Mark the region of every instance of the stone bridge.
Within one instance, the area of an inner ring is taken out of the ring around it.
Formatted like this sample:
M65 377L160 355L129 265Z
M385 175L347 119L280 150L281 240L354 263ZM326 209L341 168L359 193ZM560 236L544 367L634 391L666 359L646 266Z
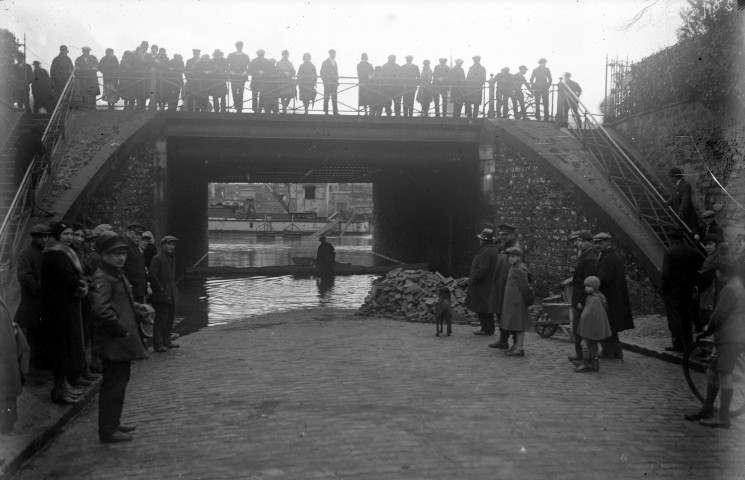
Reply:
M428 262L431 267L445 273L464 275L477 230L485 223L508 222L517 224L529 249L539 285L545 290L564 277L572 260L569 246L563 243L569 231L579 228L610 230L628 250L630 259L655 278L661 264L662 248L623 199L598 170L591 157L569 133L549 123L505 120L278 115L114 111L76 113L69 126L62 170L46 206L60 217L78 218L89 224L108 222L120 228L133 220L152 225L155 235L173 234L185 240L180 247L182 266L194 264L207 250L207 186L209 182L307 182L374 183L374 251L408 262Z

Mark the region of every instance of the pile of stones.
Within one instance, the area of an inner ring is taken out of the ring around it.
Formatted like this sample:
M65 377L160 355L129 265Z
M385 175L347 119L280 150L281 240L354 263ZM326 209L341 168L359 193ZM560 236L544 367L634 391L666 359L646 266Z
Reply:
M405 270L401 268L396 268L385 275L374 281L369 294L358 311L362 315L375 315L407 319L409 322L430 323L434 321L434 307L438 297L439 290L443 287L448 287L451 292L451 303L454 323L468 323L474 315L463 306L468 283L468 277L456 279L444 276L438 272L434 273L426 270Z

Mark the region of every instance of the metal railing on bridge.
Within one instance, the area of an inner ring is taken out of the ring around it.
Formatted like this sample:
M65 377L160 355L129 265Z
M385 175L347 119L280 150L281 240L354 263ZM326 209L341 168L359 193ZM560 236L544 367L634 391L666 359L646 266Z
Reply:
M5 217L0 225L0 289L5 288L10 280L10 274L25 231L35 211L40 211L39 206L51 188L52 182L56 175L60 160L62 156L62 142L65 132L65 127L72 112L71 106L75 69L73 74L68 80L63 90L42 136L42 141L46 150L46 154L34 158L27 169Z
M686 241L692 245L694 244L691 230L668 204L659 186L644 168L632 160L627 153L595 118L570 88L560 80L558 98L558 116L564 118L564 125L587 148L602 170L636 212L638 216L651 230L660 241L661 245L668 246L671 242L670 235L675 228L684 228L687 233Z
M298 76L281 79L268 79L232 82L225 76L218 78L207 76L186 78L166 75L131 75L75 78L74 106L81 109L139 109L214 112L233 112L315 114L334 113L332 100L325 106L325 87L319 76L314 82ZM343 115L370 115L433 116L446 110L448 117L495 118L535 118L535 95L522 85L519 94L513 89L504 92L496 86L495 78L476 84L464 81L445 85L425 84L416 79L409 81L404 79L376 78L361 83L357 77L339 77L336 87L337 113ZM552 85L548 93L549 101L547 121L555 118L557 85ZM525 109L517 101L523 97ZM468 116L469 104L473 106ZM456 113L460 104L460 114Z

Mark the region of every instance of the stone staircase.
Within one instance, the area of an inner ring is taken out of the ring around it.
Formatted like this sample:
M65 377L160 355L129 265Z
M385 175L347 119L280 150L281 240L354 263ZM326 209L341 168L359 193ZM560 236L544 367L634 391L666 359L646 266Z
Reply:
M30 130L35 124L42 124L46 125L51 117L51 114L24 114L20 119L0 151L0 223L6 216L16 193L14 181L15 145L19 137Z

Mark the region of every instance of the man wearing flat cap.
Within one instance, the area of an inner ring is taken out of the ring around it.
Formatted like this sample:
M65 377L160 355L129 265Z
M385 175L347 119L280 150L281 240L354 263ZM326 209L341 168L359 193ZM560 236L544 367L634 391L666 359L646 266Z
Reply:
M167 235L160 240L161 251L153 257L150 266L148 277L153 291L152 302L155 309L155 323L153 329L153 351L161 353L180 346L171 341L171 333L173 328L175 316L175 309L178 298L178 289L175 282L175 266L174 251L179 240L173 236Z
M536 119L541 121L540 105L543 104L544 118L545 121L549 121L549 93L552 83L552 78L550 70L546 66L547 61L545 58L541 58L538 62L539 66L533 69L530 79L530 84L535 96Z
M693 341L692 330L694 321L692 299L698 276L698 272L703 263L703 258L699 252L684 241L686 233L682 228L676 228L668 234L672 244L665 251L660 279L661 292L666 311L668 326L671 334L672 346L664 348L669 351L681 352Z
M596 234L593 238L598 254L598 277L601 282L600 291L605 296L608 303L608 315L612 336L601 342L603 346L600 358L611 359L623 359L623 353L618 335L622 331L635 328L631 309L631 305L625 273L624 259L613 244L611 235L604 232Z
M75 60L76 76L78 83L79 90L82 94L82 110L95 110L96 97L100 94L97 73L99 61L95 56L90 54L90 47L82 47L82 54Z
M134 425L121 424L121 418L127 385L129 381L132 361L147 358L147 354L138 335L137 310L140 306L135 301L123 269L129 249L128 242L113 231L106 231L96 239L96 248L101 253L103 261L94 275L90 295L91 309L90 316L94 326L93 353L101 358L103 378L101 383L99 395L98 433L101 443L115 443L131 441L132 437L129 433L136 429Z
M144 254L140 246L141 237L146 228L139 224L135 223L127 226L126 239L126 243L128 250L126 261L123 267L125 274L131 285L132 293L136 302L141 303L145 303L145 298L147 294L147 275L145 263Z
M674 186L674 190L667 203L677 214L678 216L688 228L694 231L698 228L698 220L692 200L692 186L685 180L683 168L678 167L674 167L669 170L669 176Z
M41 291L41 265L44 248L50 236L49 228L43 225L36 224L28 231L32 241L18 255L17 278L21 288L21 297L20 304L16 312L14 320L25 332L31 349L31 361L38 363L40 351L39 327L41 326L41 308L42 304Z
M433 72L433 78L432 82L434 94L435 117L440 117L440 98L442 101L442 116L447 117L448 90L450 85L449 81L450 75L450 69L447 64L447 58L439 58L439 64L434 67Z
M486 68L480 64L481 57L477 55L472 57L473 61L473 65L469 67L466 77L468 92L465 99L465 113L466 117L478 118L480 106L482 102L482 92L484 84L486 81Z
M712 210L706 210L701 216L704 223L695 230L694 231L694 240L698 242L709 236L715 235L724 241L724 233L722 228L718 224L715 219L716 217L716 212Z
M572 242L578 252L572 278L572 294L571 298L572 318L572 332L574 336L574 341L575 355L569 357L569 360L579 367L583 362L583 358L582 339L578 333L579 329L579 321L581 314L581 309L580 305L584 307L586 294L584 286L584 282L587 277L596 277L598 273L598 257L593 242L593 235L587 230L572 232L569 238Z
M72 61L68 55L68 48L64 45L59 46L60 53L53 60L50 68L51 84L55 104L59 99L69 78L71 75L74 68Z
M200 60L201 54L201 49L192 49L193 56L187 60L184 69L184 76L186 81L184 87L184 95L185 99L184 104L184 111L197 111L197 92L200 90L199 81L193 73L193 66Z
M473 333L479 335L493 335L495 330L494 316L495 312L492 297L494 275L499 254L498 248L494 243L494 231L490 228L484 228L481 233L476 236L479 240L479 247L472 261L469 277L469 282L464 306L477 314L482 329Z
M239 41L235 43L236 51L229 54L227 58L229 69L229 77L233 102L234 107L237 113L241 113L243 108L243 97L245 85L248 78L250 60L248 55L243 52L243 42Z
M414 56L408 55L405 57L406 63L400 67L399 72L403 82L403 115L406 117L413 117L414 103L417 88L419 84L420 75L420 71L418 66L412 63Z
M508 275L511 267L507 253L507 249L514 247L520 248L524 256L524 250L517 239L516 233L517 227L502 222L498 227L497 231L499 236L499 253L495 270L494 275L492 297L493 308L499 322L499 329L500 335L498 341L488 345L492 348L505 349L509 348L508 339L514 333L502 328L501 318Z
M461 115L463 104L466 100L468 89L466 85L466 80L465 73L462 66L464 62L462 59L455 59L455 65L451 69L449 73L449 82L451 86L451 98L453 105L453 118L459 118Z
M393 104L393 111L395 116L399 116L401 112L401 98L403 91L400 67L396 62L396 56L391 54L387 57L388 61L382 65L381 73L384 83L385 111L389 117L391 114L391 100Z

